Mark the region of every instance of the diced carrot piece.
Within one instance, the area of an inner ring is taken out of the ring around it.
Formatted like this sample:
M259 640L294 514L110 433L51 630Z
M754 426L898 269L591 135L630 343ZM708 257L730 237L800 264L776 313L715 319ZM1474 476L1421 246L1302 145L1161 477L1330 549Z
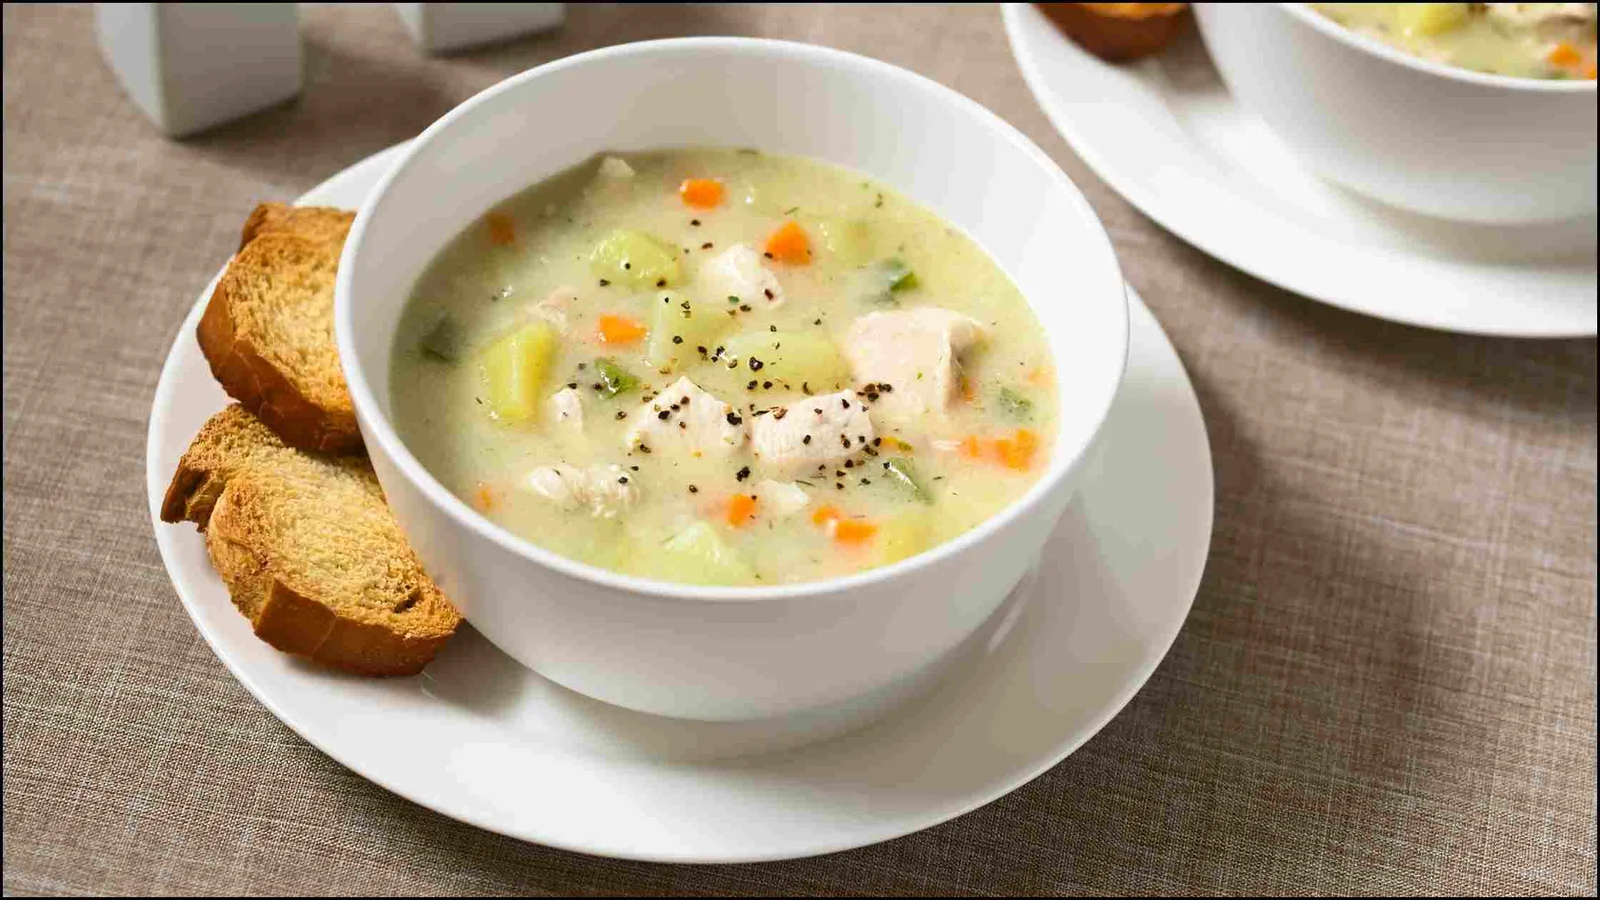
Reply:
M856 545L869 541L878 531L878 527L870 523L851 519L841 519L836 521L833 527L833 538L837 543Z
M766 254L773 258L786 263L797 265L808 263L811 257L809 241L805 233L796 222L788 220L768 237L765 247Z
M969 459L979 459L984 455L983 450L983 443L976 435L968 435L960 441L959 451L962 456Z
M514 244L516 239L514 221L508 216L501 213L490 213L486 218L490 239L495 246L508 246Z
M736 494L729 498L726 509L725 520L730 527L738 528L747 523L754 516L757 504L757 498L751 495L741 494Z
M1029 429L1018 429L1012 437L997 439L994 443L996 456L1003 465L1016 470L1025 470L1030 468L1038 443L1037 435Z
M811 518L813 523L819 526L825 526L830 522L834 522L843 518L843 513L836 507L830 504L824 504L813 511Z
M494 494L487 484L478 481L473 497L474 505L481 511L487 512L492 510L496 504L496 499Z
M691 178L682 182L679 189L680 197L685 204L692 207L707 209L718 206L723 201L724 187L721 182L713 179Z
M1582 61L1582 55L1572 44L1562 41L1547 55L1547 61L1553 65L1565 68L1574 66Z
M598 318L597 329L600 341L609 344L626 344L636 342L647 333L646 327L637 321L627 317L613 314L603 314Z

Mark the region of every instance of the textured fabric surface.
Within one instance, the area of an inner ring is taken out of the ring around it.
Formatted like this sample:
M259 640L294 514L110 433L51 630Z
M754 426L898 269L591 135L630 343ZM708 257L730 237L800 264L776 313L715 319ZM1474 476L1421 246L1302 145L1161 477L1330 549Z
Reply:
M1166 234L1093 177L1046 124L1009 55L996 8L576 7L562 33L443 59L420 57L388 7L303 9L309 83L299 100L179 144L161 139L124 98L95 50L88 7L4 7L4 884L8 893L898 893L1594 893L1596 889L1596 344L1463 338L1374 321L1300 299L1235 272ZM169 584L150 531L143 478L145 426L161 362L196 294L232 249L243 217L259 199L290 199L344 166L414 134L474 91L525 67L596 45L706 32L779 36L861 51L922 72L979 100L1027 132L1081 184L1110 230L1127 274L1165 326L1195 381L1210 432L1218 486L1213 550L1193 613L1167 660L1124 712L1067 761L1012 795L945 825L882 845L811 860L750 866L676 867L596 859L523 844L451 821L371 785L303 742L237 685L195 631Z

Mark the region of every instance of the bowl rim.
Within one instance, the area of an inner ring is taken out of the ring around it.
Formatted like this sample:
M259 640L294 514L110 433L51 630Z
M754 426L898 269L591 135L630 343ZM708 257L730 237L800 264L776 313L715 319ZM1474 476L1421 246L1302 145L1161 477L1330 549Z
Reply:
M342 369L367 440L379 446L400 474L455 525L512 553L562 575L640 597L670 601L721 602L759 602L852 593L946 559L990 538L1045 502L1084 461L1098 441L1126 371L1129 329L1125 279L1106 230L1082 192L1049 156L1010 123L972 99L925 76L870 57L813 44L761 38L691 37L642 41L604 47L554 60L501 80L465 100L435 121L410 143L363 202L349 232L336 274L334 332ZM807 63L849 68L861 77L894 79L961 107L1033 160L1062 190L1063 196L1090 228L1089 240L1097 244L1119 287L1114 313L1116 367L1100 396L1082 407L1092 411L1093 428L1082 445L1069 450L1058 446L1048 469L1022 495L973 528L933 548L894 563L843 576L791 584L723 586L673 582L615 572L549 550L523 538L470 507L446 487L412 453L378 403L354 347L351 293L352 265L377 206L417 154L483 102L550 73L638 55L692 55L712 52L783 56Z
M1480 86L1538 93L1593 94L1597 81L1584 79L1566 79L1558 80L1518 77L1482 72L1432 61L1406 53L1386 43L1342 25L1311 8L1311 4L1282 2L1276 5L1292 16L1329 37L1389 62L1446 79Z

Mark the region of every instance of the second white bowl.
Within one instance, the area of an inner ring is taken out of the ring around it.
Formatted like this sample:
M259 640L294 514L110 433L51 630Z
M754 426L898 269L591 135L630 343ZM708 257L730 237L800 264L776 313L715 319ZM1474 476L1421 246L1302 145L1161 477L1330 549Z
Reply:
M1339 26L1302 4L1290 3L1196 4L1197 23L1212 59L1233 95L1272 127L1313 169L1334 182L1398 207L1443 218L1488 223L1514 223L1592 216L1596 210L1596 93L1594 81L1550 81L1483 74L1420 59Z

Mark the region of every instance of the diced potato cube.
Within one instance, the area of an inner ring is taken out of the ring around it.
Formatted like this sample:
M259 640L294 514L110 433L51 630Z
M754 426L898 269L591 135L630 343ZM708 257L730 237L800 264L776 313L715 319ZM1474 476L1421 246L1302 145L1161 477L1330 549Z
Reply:
M821 242L825 250L846 266L856 267L866 264L872 257L872 237L868 224L860 219L837 217L816 217L813 221L815 230L821 237Z
M748 583L754 579L753 571L737 552L723 541L713 526L704 521L698 521L652 551L644 550L639 561L642 574L660 579L698 584L725 585Z
M1396 24L1400 33L1405 36L1434 35L1456 27L1468 17L1468 3L1409 3L1395 5Z
M526 324L488 346L480 356L480 370L484 391L484 400L494 418L511 423L527 421L536 417L544 398L544 388L560 339L554 328L544 320Z
M658 296L652 304L649 344L647 350L647 361L658 369L680 370L702 360L698 347L706 347L709 355L717 339L732 321L717 304L698 302L676 293L666 292Z
M758 359L761 363L761 378L784 381L794 390L806 385L815 393L826 393L849 386L852 382L849 366L829 336L820 332L751 331L738 334L726 341L725 356L739 360Z
M652 287L678 284L682 277L682 269L677 248L647 234L625 229L612 232L597 245L591 255L591 267L600 278L635 289L644 290Z
M931 538L931 527L928 517L929 513L924 510L908 510L883 520L880 524L873 551L875 564L888 565L921 552L929 546Z

